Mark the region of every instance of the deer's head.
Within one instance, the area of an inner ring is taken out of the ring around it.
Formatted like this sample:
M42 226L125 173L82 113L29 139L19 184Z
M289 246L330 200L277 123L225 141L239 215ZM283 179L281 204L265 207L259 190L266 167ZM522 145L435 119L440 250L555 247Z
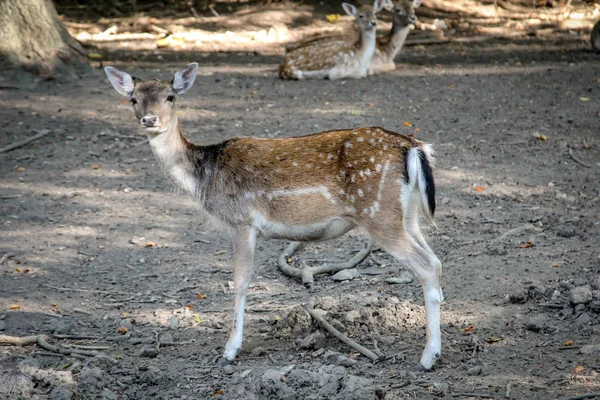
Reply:
M363 5L358 8L348 3L342 3L343 8L347 14L354 17L357 21L359 25L359 28L362 32L374 30L376 29L377 21L376 14L383 9L384 5L387 0L375 0L373 6Z
M163 80L154 80L142 81L128 74L113 67L106 67L105 72L111 83L118 93L129 98L142 132L151 136L155 136L170 130L177 121L175 107L176 97L191 88L195 79L198 67L198 63L192 63L176 73L171 81Z
M415 13L415 9L421 5L422 0L398 0L394 1L390 0L386 0L385 8L389 11L393 12L394 16L394 24L403 27L407 26L417 20Z

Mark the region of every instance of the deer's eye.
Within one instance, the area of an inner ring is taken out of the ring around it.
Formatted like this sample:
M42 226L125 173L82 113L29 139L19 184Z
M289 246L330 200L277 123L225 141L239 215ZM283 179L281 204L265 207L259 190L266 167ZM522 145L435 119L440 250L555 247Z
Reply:
M169 95L167 98L168 103L169 102L173 102L174 101L174 97L173 95Z
M130 103L133 105L134 105L138 104L137 100L135 98L131 98L133 99L130 99Z
M364 15L359 15L359 18L363 19L364 17Z

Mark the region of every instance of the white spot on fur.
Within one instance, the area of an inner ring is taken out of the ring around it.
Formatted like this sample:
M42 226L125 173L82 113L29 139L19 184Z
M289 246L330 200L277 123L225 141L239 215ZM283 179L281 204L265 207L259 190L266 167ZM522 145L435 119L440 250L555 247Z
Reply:
M363 197L364 195L364 193L362 189L359 189L358 188L357 193L360 197Z

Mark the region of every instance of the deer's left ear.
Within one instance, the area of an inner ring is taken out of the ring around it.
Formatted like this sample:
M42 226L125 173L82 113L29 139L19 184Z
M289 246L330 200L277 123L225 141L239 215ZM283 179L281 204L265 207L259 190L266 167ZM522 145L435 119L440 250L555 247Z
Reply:
M356 17L357 17L357 10L355 6L351 4L347 3L342 3L342 6L346 13L351 16Z
M172 83L173 88L176 94L181 94L185 92L191 88L194 82L197 72L198 68L198 64L194 62L194 63L189 64L181 70L175 73Z
M379 12L383 9L387 2L387 0L375 0L374 5L374 13L378 13Z
M418 8L422 3L422 0L413 0L413 6L414 8Z
M132 77L128 74L113 67L107 66L105 68L105 72L109 80L117 92L122 95L130 98L133 93L134 89L134 85Z
M384 8L388 11L393 12L394 8L394 4L393 4L392 0L386 0L384 4Z

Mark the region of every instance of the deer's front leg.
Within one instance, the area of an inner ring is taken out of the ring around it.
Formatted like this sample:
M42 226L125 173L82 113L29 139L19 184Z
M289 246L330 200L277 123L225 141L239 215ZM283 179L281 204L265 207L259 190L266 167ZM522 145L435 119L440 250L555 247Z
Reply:
M243 334L244 316L246 302L247 292L254 266L254 256L256 237L256 230L253 228L236 228L233 232L234 264L234 278L235 300L233 326L222 358L218 365L225 365L231 363L241 348Z

